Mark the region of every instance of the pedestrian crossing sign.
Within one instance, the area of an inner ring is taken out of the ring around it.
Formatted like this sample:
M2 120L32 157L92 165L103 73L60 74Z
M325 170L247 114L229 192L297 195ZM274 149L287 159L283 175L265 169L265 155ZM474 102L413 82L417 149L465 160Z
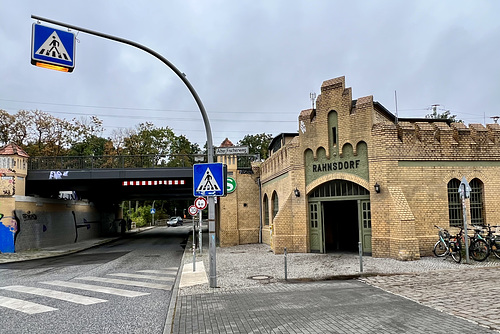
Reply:
M193 190L194 196L226 196L227 192L226 181L227 183L227 171L226 166L221 163L209 163L205 164L195 164L193 167Z
M33 22L32 39L31 63L36 66L48 68L68 72L72 72L75 65L75 35L71 32L56 29L38 24Z

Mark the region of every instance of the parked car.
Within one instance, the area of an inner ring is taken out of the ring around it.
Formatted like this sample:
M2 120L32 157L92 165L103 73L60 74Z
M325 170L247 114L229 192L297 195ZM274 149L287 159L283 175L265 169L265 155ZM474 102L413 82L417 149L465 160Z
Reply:
M175 217L171 217L167 222L167 225L172 227L177 226L182 226L183 224L183 220L182 218L178 216L173 216Z

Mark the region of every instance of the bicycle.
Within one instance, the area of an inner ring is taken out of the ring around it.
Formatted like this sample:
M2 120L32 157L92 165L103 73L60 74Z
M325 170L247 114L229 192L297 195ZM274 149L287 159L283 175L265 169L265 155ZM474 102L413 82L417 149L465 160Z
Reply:
M469 255L476 261L480 262L485 261L488 257L490 253L490 248L487 241L483 237L480 233L483 229L483 227L479 227L475 226L473 230L474 230L474 235L470 238L469 242Z
M500 259L500 236L496 235L495 234L492 230L492 227L498 228L498 226L490 226L488 223L487 227L488 231L486 236L485 239L487 241L490 252L494 254L494 256Z
M439 239L434 246L433 253L438 257L443 257L449 254L455 262L460 263L461 261L461 246L459 240L459 233L455 236L451 236L447 230L436 225L433 225L439 229Z

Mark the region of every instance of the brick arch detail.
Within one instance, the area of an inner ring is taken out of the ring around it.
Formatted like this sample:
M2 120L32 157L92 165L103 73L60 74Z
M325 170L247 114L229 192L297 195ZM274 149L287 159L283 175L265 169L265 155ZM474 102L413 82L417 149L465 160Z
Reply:
M349 181L361 185L370 192L369 182L357 176L347 173L336 173L334 174L325 175L317 179L311 183L306 187L306 194L309 195L311 191L321 184L337 179Z

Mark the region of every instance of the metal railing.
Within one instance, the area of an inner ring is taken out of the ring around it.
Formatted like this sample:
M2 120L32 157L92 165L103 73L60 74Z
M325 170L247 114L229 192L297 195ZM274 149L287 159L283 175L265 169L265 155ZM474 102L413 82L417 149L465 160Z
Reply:
M197 163L207 163L207 156L198 154L197 155L179 154L177 155L114 155L92 156L56 156L30 157L28 163L28 170L72 170L105 169L121 169L144 168L160 168L183 167L191 167ZM238 156L238 170L251 170L251 163L258 160L258 156L252 155L246 155L242 156Z
M109 155L101 156L55 156L33 157L29 157L28 170L52 170L57 169L64 170L87 169L116 169L139 168L157 168L180 167L190 167L196 163L202 163L206 162L206 156L200 155Z

